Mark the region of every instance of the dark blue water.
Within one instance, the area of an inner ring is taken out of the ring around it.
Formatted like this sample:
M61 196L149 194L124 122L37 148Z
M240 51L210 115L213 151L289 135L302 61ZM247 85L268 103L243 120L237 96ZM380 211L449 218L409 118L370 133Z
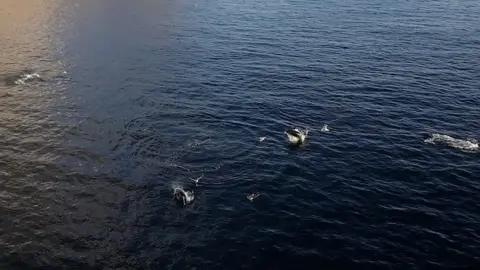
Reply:
M431 132L459 138L480 138L480 5L478 1L281 0L265 1L110 0L65 2L48 0L44 19L1 31L8 41L2 48L3 82L0 86L0 263L2 269L473 269L480 267L480 153L423 142ZM283 130L294 126L310 128L306 143L299 147L289 147ZM195 191L195 202L183 208L171 199L175 185ZM15 84L23 69L31 69L41 75L42 79ZM251 203L245 196L257 191L261 195ZM319 132L324 123L329 125L330 132ZM202 176L198 187L189 179Z

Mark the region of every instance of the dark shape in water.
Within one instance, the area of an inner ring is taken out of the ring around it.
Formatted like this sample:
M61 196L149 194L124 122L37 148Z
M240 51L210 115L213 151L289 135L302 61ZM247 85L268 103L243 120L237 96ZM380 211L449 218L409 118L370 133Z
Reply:
M290 143L294 145L299 145L303 143L304 143L308 134L308 130L305 130L303 131L297 128L293 128L295 129L288 129L284 132L287 136Z
M251 201L252 201L261 195L259 194L261 193L255 192L257 193L253 193L247 196L247 199Z
M191 203L194 199L194 192L192 191L186 191L181 188L175 188L174 191L174 199L175 199L183 204L183 206L187 206L186 205Z

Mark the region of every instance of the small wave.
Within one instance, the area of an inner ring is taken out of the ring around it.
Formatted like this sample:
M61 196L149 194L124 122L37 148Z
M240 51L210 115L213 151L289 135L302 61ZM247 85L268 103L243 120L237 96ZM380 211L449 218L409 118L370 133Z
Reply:
M448 135L434 133L430 135L430 137L424 140L425 143L436 144L446 145L450 147L470 152L475 152L479 151L479 143L477 140L469 138L463 139L457 139L452 137Z

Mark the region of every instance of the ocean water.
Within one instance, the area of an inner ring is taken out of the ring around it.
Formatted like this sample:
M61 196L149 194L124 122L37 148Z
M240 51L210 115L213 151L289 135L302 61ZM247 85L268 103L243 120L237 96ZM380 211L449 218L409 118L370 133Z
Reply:
M305 0L151 0L21 1L3 0L0 11L0 269L476 269L480 266L480 152L472 139L480 138L480 5L479 1ZM300 147L289 147L284 130L291 127L309 128L308 140ZM183 207L172 200L174 186L195 191L194 203ZM251 202L246 197L256 191L261 195ZM320 132L323 125L328 124L329 132ZM189 179L202 177L197 185Z

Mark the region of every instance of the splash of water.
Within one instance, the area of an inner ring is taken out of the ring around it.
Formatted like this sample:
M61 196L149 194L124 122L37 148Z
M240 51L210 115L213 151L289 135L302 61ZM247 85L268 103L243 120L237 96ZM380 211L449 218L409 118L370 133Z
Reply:
M23 85L30 81L33 81L37 79L41 79L41 76L37 73L23 73L25 74L21 74L19 78L14 81L15 84L20 85L20 84Z
M454 138L448 135L434 133L430 135L430 137L424 140L425 143L446 145L450 147L470 152L477 152L479 149L479 143L477 140L469 138L464 139L460 139Z

